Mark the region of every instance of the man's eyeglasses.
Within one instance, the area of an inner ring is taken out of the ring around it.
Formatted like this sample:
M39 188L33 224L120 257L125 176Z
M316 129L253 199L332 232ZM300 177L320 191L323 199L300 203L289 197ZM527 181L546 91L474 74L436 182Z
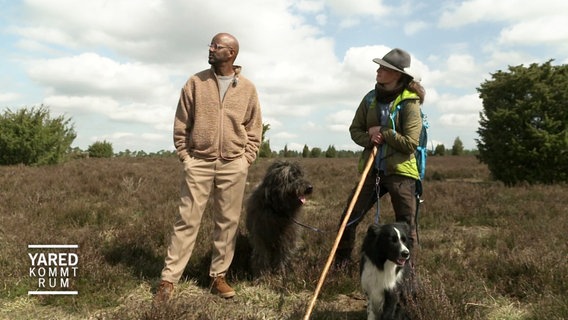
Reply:
M233 50L233 48L229 46L223 46L216 43L207 44L209 45L207 46L211 49L216 50L214 51L219 50L225 48L227 48Z

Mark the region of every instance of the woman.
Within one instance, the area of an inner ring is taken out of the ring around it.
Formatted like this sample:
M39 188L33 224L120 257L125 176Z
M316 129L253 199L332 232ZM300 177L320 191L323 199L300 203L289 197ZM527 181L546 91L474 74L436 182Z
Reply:
M407 73L411 60L410 56L406 51L396 48L387 53L382 59L376 58L372 60L379 65L377 72L375 89L369 92L360 103L349 130L353 141L364 148L359 163L359 172L363 172L363 168L376 145L378 150L373 168L366 177L337 250L335 262L335 266L348 266L351 262L351 253L355 244L356 228L363 217L383 194L390 193L396 221L409 223L411 230L410 244L416 239L415 216L416 204L415 195L416 181L419 176L414 154L418 145L422 124L420 109L425 93L421 85L413 80L413 76ZM347 205L351 204L355 189L348 198ZM341 221L346 216L346 206ZM414 265L414 256L410 262Z

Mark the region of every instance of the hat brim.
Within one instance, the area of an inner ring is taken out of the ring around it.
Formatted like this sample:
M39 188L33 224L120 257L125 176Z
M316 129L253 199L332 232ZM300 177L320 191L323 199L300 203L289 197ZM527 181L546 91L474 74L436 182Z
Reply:
M385 61L385 60L378 58L374 58L373 61L374 62L380 65L399 72L408 76L412 78L414 78L412 75Z

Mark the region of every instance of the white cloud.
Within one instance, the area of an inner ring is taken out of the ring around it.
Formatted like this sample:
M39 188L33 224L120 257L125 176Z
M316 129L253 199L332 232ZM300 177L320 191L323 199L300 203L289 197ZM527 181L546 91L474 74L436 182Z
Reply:
M347 72L355 82L353 88L359 87L360 88L365 88L373 85L376 77L376 71L379 66L371 60L375 58L381 58L392 49L385 46L364 46L362 47L353 47L348 49L344 56L343 65L345 72Z
M262 115L263 121L264 123L270 125L270 131L268 132L273 132L275 129L283 127L283 123L279 120L276 118L275 118L269 116L265 116L264 114Z
M324 26L326 25L328 20L327 16L323 14L320 14L316 16L316 20L320 26Z
M552 43L565 44L568 40L568 32L566 31L566 24L568 20L568 11L562 15L561 14L541 17L536 17L531 20L524 21L506 28L501 31L499 41L503 44L527 44L532 45Z
M349 125L343 124L337 124L331 123L333 124L328 125L329 130L335 132L341 133L345 133L349 132Z
M360 0L356 1L348 0L326 0L325 4L335 16L340 17L339 28L342 29L351 29L362 24L364 19L374 18L374 19L386 16L393 11L391 7L384 5L382 0Z
M439 21L440 26L450 28L463 26L468 24L486 21L507 21L511 22L532 20L544 16L558 15L560 12L565 18L568 14L568 1L559 0L524 1L521 5L518 0L502 0L498 1L490 0L471 0L462 2L458 5L450 5L442 14Z
M288 132L279 132L279 133L272 135L272 137L281 139L282 140L291 139L295 139L299 135Z
M20 40L16 43L16 47L25 51L30 52L34 52L44 54L58 55L63 54L58 50L48 45L43 42L38 41L29 39L22 39L24 40Z
M346 18L341 21L340 26L341 29L349 29L359 25L361 23L359 19L351 18Z
M428 27L428 23L427 23L423 21L412 21L410 22L405 24L404 27L404 33L408 36L414 35L415 34L423 30Z
M26 40L20 44L20 47L37 51L41 49L46 48L48 44L55 44L73 48L77 48L76 42L70 35L63 30L57 28L47 27L14 27L8 27L7 32L15 34Z
M562 51L564 56L568 53L568 33L565 26L568 19L568 2L563 0L525 1L521 3L517 0L503 0L499 1L487 0L473 0L462 2L458 5L452 5L447 8L440 17L438 24L440 28L457 28L476 23L480 27L484 24L495 22L499 23L495 28L501 28L499 36L491 44L508 47L521 45L539 48L543 46L556 46ZM495 48L499 50L503 48Z
M72 113L78 115L83 115L94 114L103 115L109 119L123 122L124 123L135 123L150 124L156 129L167 130L171 130L171 123L173 120L174 106L150 105L141 103L121 104L117 101L109 97L97 96L71 96L53 95L45 98L44 103L55 111L62 113Z
M486 76L485 69L478 65L472 55L458 53L448 55L445 61L438 63L441 68L432 70L420 61L416 62L417 68L419 68L418 73L422 73L422 78L427 86L443 86L460 89L475 89Z
M384 5L382 0L359 0L355 1L349 0L329 0L325 2L336 14L346 16L356 15L363 16L367 15L380 16L384 16L390 13L390 8Z
M83 115L92 113L103 114L111 114L117 109L119 105L117 101L109 97L101 96L80 96L50 95L44 99L44 104L59 112L71 112L78 115Z
M351 123L352 118L354 114L353 110L340 110L340 111L330 114L326 117L329 122L334 123L344 124L347 123Z
M450 55L447 60L447 70L452 73L467 74L472 72L476 70L475 62L473 56L464 54L459 54L457 55Z
M440 124L450 127L467 127L476 128L478 124L479 120L479 113L470 113L468 114L443 114L439 119Z
M110 59L94 53L84 53L77 56L50 59L36 60L28 62L28 73L30 78L50 88L54 94L85 95L91 95L95 94L110 95L127 99L155 100L170 96L175 92L169 81L168 76L158 68L138 63L118 63Z
M336 132L349 133L349 127L352 121L354 114L354 110L340 110L340 111L330 114L326 118L326 122L328 125L329 130Z
M294 3L294 7L300 11L306 13L314 13L321 12L324 8L325 4L323 0L299 0Z
M169 131L172 127L171 123L173 120L173 115L175 111L173 106L154 105L150 105L142 103L131 103L133 104L124 105L117 109L113 114L107 115L111 119L120 120L126 122L136 122L141 123L156 124L156 128L162 128L166 127Z
M11 103L9 102L15 101L20 98L21 95L19 93L9 92L3 92L5 93L0 92L0 103Z
M461 113L461 114L474 112L479 113L482 109L482 102L478 94L469 94L467 95L459 96L447 95L443 95L437 99L437 105L439 110L444 113Z

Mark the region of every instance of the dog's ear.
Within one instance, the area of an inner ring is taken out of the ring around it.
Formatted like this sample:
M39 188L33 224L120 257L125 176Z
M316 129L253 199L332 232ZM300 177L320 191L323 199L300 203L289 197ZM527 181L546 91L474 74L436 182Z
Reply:
M378 235L381 228L381 225L374 223L370 225L369 226L367 232L369 234Z

